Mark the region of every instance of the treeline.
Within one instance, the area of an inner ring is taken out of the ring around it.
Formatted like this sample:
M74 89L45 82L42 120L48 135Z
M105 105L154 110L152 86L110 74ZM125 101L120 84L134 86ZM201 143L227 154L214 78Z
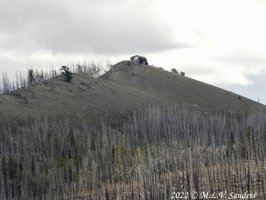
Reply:
M266 115L262 113L255 113L243 118L225 114L205 114L191 110L186 107L173 106L165 108L150 107L127 113L127 122L116 128L108 126L107 122L103 119L101 130L94 128L86 121L70 126L70 119L41 119L18 121L7 120L0 123L0 200L21 199L170 199L173 192L206 191L223 191L243 193L256 193L258 199L266 199L266 161Z
M8 77L7 73L2 72L2 83L0 83L0 94L2 93L7 94L10 92L15 91L21 88L27 88L36 85L45 83L48 79L54 78L61 75L61 72L59 67L56 71L56 69L43 70L44 69L37 69L29 68L26 74L21 72L17 73L16 72L16 76L15 80L12 79ZM95 78L101 75L107 70L111 69L112 65L110 61L108 60L107 59L106 63L85 62L82 64L77 64L70 67L70 71L73 73L83 73Z

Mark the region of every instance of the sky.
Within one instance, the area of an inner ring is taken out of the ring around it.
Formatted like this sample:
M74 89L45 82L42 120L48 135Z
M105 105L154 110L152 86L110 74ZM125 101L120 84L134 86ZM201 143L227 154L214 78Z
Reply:
M108 60L114 63L122 60L129 59L131 55L139 54L145 56L150 64L169 70L175 68L179 71L184 71L187 76L240 94L254 100L266 104L266 92L264 92L266 84L266 1L260 0L130 0L0 0L0 73L7 73L11 78L19 71L25 72L30 68L60 68L60 66L87 61L104 62Z

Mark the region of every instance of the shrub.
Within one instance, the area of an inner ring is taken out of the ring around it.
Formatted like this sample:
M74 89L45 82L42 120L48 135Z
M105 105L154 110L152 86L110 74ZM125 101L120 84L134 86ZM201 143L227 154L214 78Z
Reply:
M174 68L170 70L172 71L170 72L177 73L179 72Z

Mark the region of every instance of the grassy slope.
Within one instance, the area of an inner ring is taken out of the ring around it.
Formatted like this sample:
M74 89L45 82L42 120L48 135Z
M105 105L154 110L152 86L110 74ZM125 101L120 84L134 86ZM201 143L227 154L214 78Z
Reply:
M141 91L148 95L155 97L155 99L164 103L168 102L172 103L173 102L179 103L183 102L200 106L200 107L217 108L222 110L241 111L251 111L261 105L249 99L242 97L239 99L239 95L233 93L213 86L190 78L168 72L161 69L150 66L145 67L139 66L127 66L128 69L123 71L124 66L120 63L115 67L114 71L105 75L106 79L123 85L126 87L133 88L137 90Z
M131 110L137 107L153 104L166 105L174 103L178 104L183 103L191 104L195 107L211 110L217 110L237 112L249 112L265 106L243 97L239 100L239 95L218 88L183 76L174 74L152 66L144 66L130 65L127 61L123 61L113 66L115 67L104 75L96 79L88 77L84 74L74 74L73 83L68 83L61 81L59 77L48 81L46 85L40 85L27 89L18 91L19 96L9 95L0 95L0 108L1 118L11 117L23 119L27 118L28 116L33 117L45 115L50 116L59 117L64 115L71 116L70 121L90 120L92 124L100 121L102 114L106 116L114 122L121 121L120 112Z

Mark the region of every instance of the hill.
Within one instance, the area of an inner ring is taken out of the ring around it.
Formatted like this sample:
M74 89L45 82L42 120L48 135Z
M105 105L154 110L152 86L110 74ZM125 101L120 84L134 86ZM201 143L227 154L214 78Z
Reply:
M266 143L266 121L265 106L238 95L198 81L151 66L134 65L127 61L123 61L113 66L111 70L97 78L92 78L84 73L74 74L72 83L65 82L56 76L41 84L11 92L0 96L0 200L43 199L144 199L150 200L178 198L181 193L189 195L191 191L203 192L210 191L219 194L224 191L241 193L245 191L259 199L266 199L266 179L265 175Z
M117 123L124 119L122 113L129 112L137 108L149 105L166 106L175 104L179 105L184 104L188 105L197 110L237 113L245 113L254 111L260 109L266 109L263 105L236 94L190 78L172 73L156 67L150 66L141 66L132 64L128 61L122 61L113 66L112 69L105 74L97 78L92 78L84 74L75 74L72 83L63 82L59 76L49 80L44 84L34 86L26 89L22 89L0 96L0 108L1 118L16 118L21 119L30 118L34 118L42 116L54 117L69 116L72 121L89 120L93 123L97 123L103 116L107 117L111 123Z

